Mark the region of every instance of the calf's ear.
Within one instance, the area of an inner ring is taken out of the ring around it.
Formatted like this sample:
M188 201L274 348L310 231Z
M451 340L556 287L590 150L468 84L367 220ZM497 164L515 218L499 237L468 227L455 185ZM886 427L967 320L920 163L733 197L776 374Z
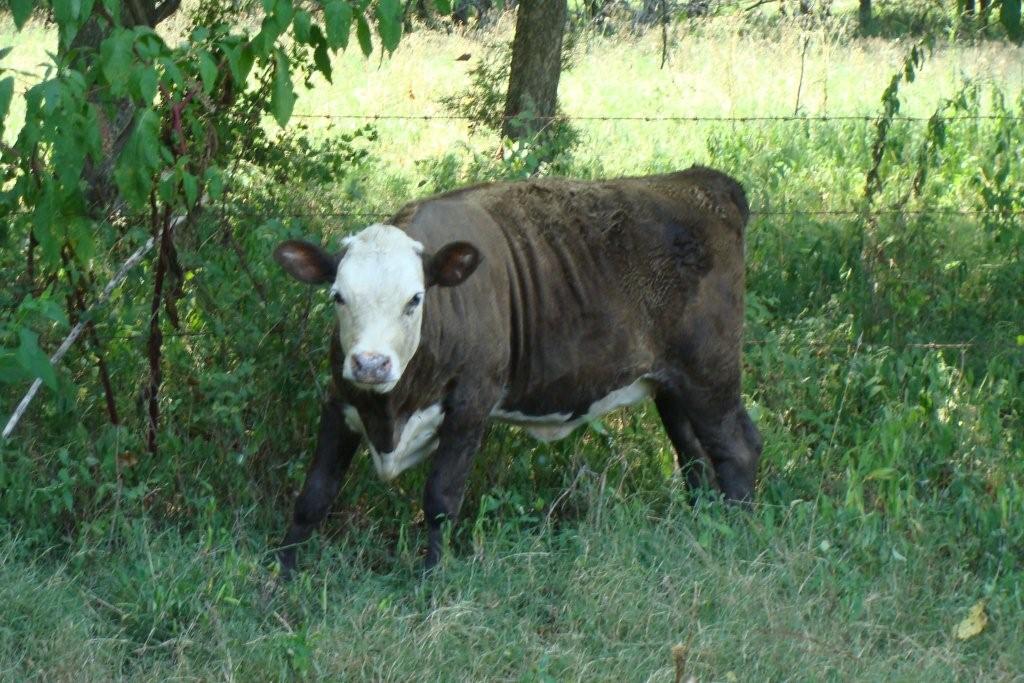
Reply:
M444 287L451 287L461 284L475 271L482 259L479 250L471 243L459 241L450 243L441 248L436 254L426 257L424 265L426 286L438 285Z
M275 250L273 255L276 262L287 272L299 281L311 284L324 284L335 280L340 255L330 254L318 246L304 241L294 240L288 240L281 243Z

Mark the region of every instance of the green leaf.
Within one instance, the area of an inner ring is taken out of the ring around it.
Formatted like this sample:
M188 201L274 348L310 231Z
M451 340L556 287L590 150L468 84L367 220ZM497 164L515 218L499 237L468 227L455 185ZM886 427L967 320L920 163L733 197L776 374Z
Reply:
M132 48L134 40L132 32L125 30L119 30L101 43L100 52L101 69L105 79L110 86L111 93L117 96L125 94L131 76L133 59Z
M61 102L63 94L61 82L57 79L51 79L39 84L33 88L38 88L42 101L42 112L47 116L52 116Z
M56 177L65 196L77 192L87 152L84 139L75 134L65 134L57 136L53 143L53 155L52 162ZM74 131L84 131L85 123L79 115L63 119L64 125Z
M292 21L294 14L294 8L291 0L279 0L275 3L274 12L274 17L277 23L279 32L282 33L287 30L288 26Z
M15 353L15 359L22 368L34 377L42 379L43 383L51 389L57 389L57 380L55 372L48 357L40 348L38 344L38 336L28 328L20 328L19 333L20 344Z
M324 15L327 44L332 49L345 49L347 45L353 13L350 4L341 0L328 0L324 6Z
M16 27L19 31L24 25L32 13L33 5L33 0L10 0L11 10Z
M285 127L292 114L296 98L290 75L288 61L283 51L279 47L275 51L275 59L276 63L271 96L271 110L280 127Z
M148 66L137 72L137 80L138 94L141 101L147 106L152 105L156 95L159 81L159 76L155 68Z
M248 44L235 47L224 46L224 50L228 60L229 67L236 85L245 88L248 75L253 65L254 57L251 47Z
M171 52L161 37L150 28L145 26L137 26L132 29L135 36L135 52L142 60L151 60L157 57Z
M204 181L208 195L211 199L216 200L221 196L223 189L223 177L221 171L217 168L212 166L207 168L204 177Z
M895 468L889 467L882 467L874 470L864 477L864 481L881 480L891 480L897 478L898 472Z
M182 184L187 204L190 208L196 206L199 194L199 185L196 176L186 171L182 171Z
M399 0L380 0L377 6L378 29L384 49L392 53L398 45L402 32L402 7Z
M33 228L33 232L37 239L40 249L43 263L52 264L59 262L61 244L54 234L52 223L36 223Z
M313 26L311 30L311 42L315 45L313 57L316 69L321 72L329 83L332 82L332 66L327 44L326 40L323 36L318 26Z
M162 176L157 185L157 196L162 203L169 204L176 204L177 192L178 185L176 177L170 174L166 174Z
M188 85L183 73L177 64L173 59L166 57L161 57L156 62L163 67L165 79L169 79L174 84L184 87Z
M74 22L80 18L82 6L81 0L52 0L51 3L55 21L59 24L66 24Z
M75 255L80 263L86 263L94 257L96 249L94 236L92 230L92 224L89 220L79 219L71 222L68 227L68 233Z
M6 384L10 384L24 381L31 378L21 365L17 360L13 351L4 349L0 349L0 383Z
M1012 40L1020 42L1024 34L1022 31L1021 16L1021 0L1003 0L1000 11L1000 20L1006 29L1008 34Z
M55 220L55 207L56 201L54 189L55 184L51 181L44 185L43 192L37 197L35 206L32 211L30 222L32 232L35 236L40 248L41 262L49 264L54 264L59 262L61 244L54 233L53 227Z
M299 10L295 14L293 21L294 33L297 40L302 43L310 44L311 21L311 17L309 13L303 10Z
M209 94L212 90L215 84L217 76L217 66L213 58L208 51L202 50L199 54L199 65L198 65L200 76L202 80L205 93Z
M139 113L134 130L118 160L114 175L115 181L126 201L135 208L140 208L145 205L148 196L153 186L153 177L161 164L161 144L159 134L159 116L151 109L146 109Z
M366 17L360 14L357 18L357 37L362 51L365 56L369 56L372 52L372 46L371 33Z
M450 14L452 10L451 4L451 0L434 0L434 4L437 12L444 15Z
M0 134L4 129L4 125L13 95L14 85L14 77L8 77L0 80Z
M30 293L22 303L20 308L25 311L37 313L62 326L68 326L68 321L67 316L62 306L53 300L44 296L40 298L33 298Z
M114 20L115 22L120 23L120 19L122 0L103 0L104 7Z

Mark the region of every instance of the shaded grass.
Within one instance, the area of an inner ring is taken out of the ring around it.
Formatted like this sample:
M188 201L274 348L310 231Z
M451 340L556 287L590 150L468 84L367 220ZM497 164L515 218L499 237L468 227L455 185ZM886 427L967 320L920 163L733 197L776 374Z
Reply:
M1 570L6 619L0 637L0 661L5 677L92 680L124 677L367 680L672 680L671 645L689 645L688 670L702 680L851 680L1010 680L1023 668L1020 583L1005 576L983 579L969 570L970 561L951 532L949 516L929 510L892 524L879 516L826 512L808 501L743 515L711 503L693 513L680 486L673 485L654 500L614 499L587 479L575 493L589 513L571 526L515 528L505 520L483 525L481 546L449 561L441 574L419 581L409 550L394 551L374 528L313 551L314 561L293 585L272 587L263 566L262 539L251 535L210 539L136 525L119 536L116 547L93 548L67 565L32 565L9 539L4 541ZM976 600L986 597L990 628L974 641L955 642L951 630Z

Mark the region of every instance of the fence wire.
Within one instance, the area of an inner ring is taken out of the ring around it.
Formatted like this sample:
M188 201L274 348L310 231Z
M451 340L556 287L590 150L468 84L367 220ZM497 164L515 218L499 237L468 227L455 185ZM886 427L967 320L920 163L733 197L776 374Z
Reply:
M1024 216L1024 210L980 209L937 209L773 209L753 209L749 212L752 217L765 216L775 217L784 216L834 216L857 217L903 216L996 216L1003 217ZM334 219L361 218L371 220L384 220L392 217L401 209L397 208L390 211L314 211L254 212L239 211L233 217L254 220L297 219Z
M808 347L812 350L848 350L858 347L866 351L887 349L898 352L909 350L956 351L963 353L975 349L994 350L1002 349L1024 353L1024 345L1011 342L987 341L983 342L971 341L935 341L898 343L880 342L860 342L852 340L846 342L826 342L816 341L799 344L804 348ZM162 332L162 337L167 338L202 339L223 336L218 333L207 330L170 330ZM149 338L147 332L119 335L112 335L104 338L112 341L144 341ZM745 338L742 343L755 346L779 343L785 341L777 337L765 338Z
M870 115L843 114L839 115L720 115L712 116L690 115L654 116L646 115L625 115L619 116L591 115L539 116L529 118L536 121L547 122L556 121L621 122L658 123L747 123L801 122L808 123L853 122L873 123L884 117L880 114ZM479 118L471 115L436 114L309 113L296 113L291 118L315 120L406 121L470 121ZM970 121L1024 121L1024 116L1013 115L987 114L959 115L945 116L896 116L889 119L894 122L909 122L924 123L935 119L947 122ZM501 116L500 119L506 120L516 117Z

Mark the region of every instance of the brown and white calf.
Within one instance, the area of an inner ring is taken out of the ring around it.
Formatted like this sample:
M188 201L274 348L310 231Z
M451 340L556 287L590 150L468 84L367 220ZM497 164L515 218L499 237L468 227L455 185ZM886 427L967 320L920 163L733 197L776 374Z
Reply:
M357 448L365 439L378 475L387 480L430 457L423 503L429 538L426 567L434 566L442 556L442 522L457 518L472 463L491 418L518 424L542 440L556 439L608 411L652 397L690 483L701 482L699 461L710 461L717 484L729 500L751 499L762 440L740 400L741 338L744 310L744 229L749 213L743 189L731 177L703 167L675 173L598 182L551 179L478 185L408 204L387 224L375 224L344 240L337 254L300 240L283 242L273 254L284 269L302 282L324 286L335 304L337 323L331 347L333 390L323 407L316 453L279 555L285 572L295 569L295 549L325 517Z

